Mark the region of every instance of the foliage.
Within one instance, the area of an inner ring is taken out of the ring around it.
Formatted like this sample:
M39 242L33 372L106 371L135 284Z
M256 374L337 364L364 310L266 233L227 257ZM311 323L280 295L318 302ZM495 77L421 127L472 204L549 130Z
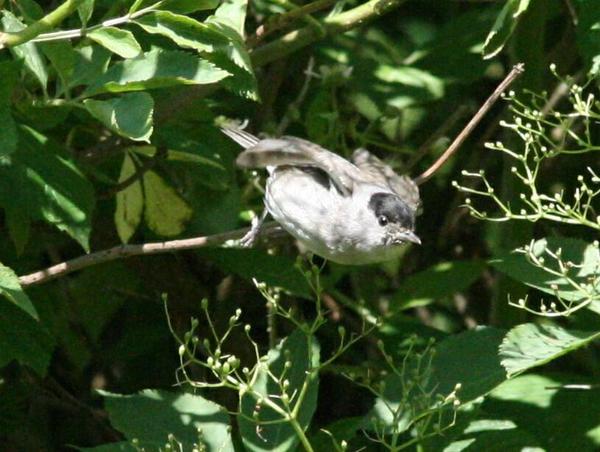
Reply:
M504 2L318 0L313 2L225 0L19 0L0 3L0 226L4 239L0 243L0 443L8 450L198 450L316 450L599 450L598 392L600 315L600 150L598 86L600 4L587 0L511 0ZM444 167L422 188L423 212L416 224L424 245L409 248L395 261L368 267L340 266L304 255L287 236L270 231L254 249L241 248L233 230L247 225L263 209L264 175L235 170L238 147L219 132L218 123L247 120L251 132L305 137L347 157L358 147L369 148L400 172L416 176L426 170L515 63L524 61L526 73ZM199 237L194 251L179 239ZM45 268L34 280L26 275Z

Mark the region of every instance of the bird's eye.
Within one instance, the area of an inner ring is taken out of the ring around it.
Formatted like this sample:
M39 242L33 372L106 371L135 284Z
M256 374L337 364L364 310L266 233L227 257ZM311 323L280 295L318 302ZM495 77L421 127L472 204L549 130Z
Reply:
M388 224L388 218L384 215L382 215L378 217L378 221L380 225L380 226L384 226Z

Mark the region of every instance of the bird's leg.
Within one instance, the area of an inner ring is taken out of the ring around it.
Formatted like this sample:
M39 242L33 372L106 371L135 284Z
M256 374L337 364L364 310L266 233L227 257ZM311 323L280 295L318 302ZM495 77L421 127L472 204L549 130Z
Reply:
M260 216L255 216L252 220L251 224L251 228L240 240L241 246L245 248L249 248L253 246L261 232L261 228L268 214L266 206Z

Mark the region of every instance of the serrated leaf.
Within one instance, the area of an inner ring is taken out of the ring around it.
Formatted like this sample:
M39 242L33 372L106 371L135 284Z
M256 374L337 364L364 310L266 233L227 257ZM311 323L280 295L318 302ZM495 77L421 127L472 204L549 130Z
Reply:
M0 263L0 294L32 317L37 320L39 319L37 312L31 301L20 285L18 277L11 268L5 266Z
M179 46L205 52L205 57L217 66L235 76L224 80L224 85L237 94L248 98L257 99L257 93L256 82L252 68L251 62L242 37L235 28L231 21L218 19L217 15L210 17L204 24L191 18L166 11L157 11L138 18L135 22L149 33L158 34L169 38Z
M508 377L512 377L532 368L545 364L563 355L583 346L600 337L600 332L591 332L572 330L568 330L556 325L542 325L530 323L516 326L507 333L500 346L501 365L506 369Z
M292 408L297 411L297 420L303 430L307 428L315 411L318 392L318 375L316 371L320 358L320 349L315 337L309 337L302 331L296 330L275 348L270 350L253 385L253 390L264 398L268 398L274 403L282 407L281 399L272 396L282 393L278 378L289 380L287 394L299 394L304 384L308 385L300 406L295 406L298 401L298 396L291 401ZM252 421L257 399L245 392L240 401L240 411L246 416L238 416L238 422L244 446L250 451L274 451L279 452L295 450L299 440L297 435L289 422L275 423L261 425ZM265 422L283 419L280 415L263 403L258 415L259 420ZM285 365L286 360L294 364L288 369ZM260 425L260 434L258 429ZM284 378L280 377L285 374Z
M33 220L43 220L63 231L79 242L84 249L89 250L89 236L91 229L91 215L94 205L93 187L72 163L59 155L60 148L43 135L28 127L22 126L19 130L19 148L11 156L10 164L0 165L0 206L14 214L22 215Z
M84 100L84 105L89 112L111 130L123 136L136 141L146 141L148 143L153 130L153 116L154 102L151 95L144 92L138 93L127 93L115 98L104 101L89 99Z
M212 21L221 23L230 27L243 39L244 35L244 27L248 2L247 0L224 0L215 12L215 14L209 19Z
M84 97L105 92L115 92L136 91L180 85L211 84L219 81L231 75L206 60L182 51L167 51L159 49L154 49L136 58L125 60L111 66L105 73L94 80L85 92Z
M174 236L180 234L184 229L193 212L185 200L183 200L172 187L167 184L158 174L152 171L147 171L144 175L143 180L145 207L145 217L146 223L150 229L159 235L166 236Z
M138 56L142 51L141 47L133 35L130 31L114 27L102 27L88 32L86 36L116 54L126 59Z
M142 218L144 202L142 186L141 181L137 180L124 189L118 192L116 196L115 224L122 243L127 243L136 230L140 223ZM136 167L130 155L126 152L123 162L119 179L119 183L123 182L136 174Z
M36 45L31 42L27 42L18 46L10 47L11 52L19 59L23 59L25 66L36 78L45 92L48 80L48 76L45 63ZM3 16L1 21L5 31L10 32L16 32L25 28L25 25L13 14L7 10L2 11Z
M227 39L221 34L204 24L190 17L173 13L168 11L154 11L143 16L133 21L147 32L153 34L158 34L167 37L181 47L189 48L209 52L213 51L215 45L227 45Z
M0 302L0 369L15 359L21 364L29 366L41 376L45 375L55 344L54 338L50 335L44 325L34 319L11 303Z
M496 20L484 43L483 52L483 58L488 59L492 58L498 54L504 47L506 43L511 36L519 20L529 7L530 0L508 0L498 15Z
M228 414L224 408L200 396L187 393L174 393L148 389L132 395L120 395L101 391L111 424L129 440L138 439L140 448L148 450L157 450L165 445L170 434L181 444L182 450L192 450L194 444L203 444L208 452L234 452L230 430ZM198 431L202 432L200 438Z

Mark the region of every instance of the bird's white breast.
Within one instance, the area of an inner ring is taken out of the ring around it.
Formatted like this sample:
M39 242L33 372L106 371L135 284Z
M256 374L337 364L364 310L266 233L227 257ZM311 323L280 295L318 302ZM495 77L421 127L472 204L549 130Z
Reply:
M399 254L399 247L383 247L378 243L368 240L373 234L372 228L376 219L367 208L369 196L375 189L358 189L350 196L343 197L332 183L320 183L313 173L307 172L299 168L288 167L274 169L267 183L265 200L267 208L276 221L310 250L323 257L342 264L362 264L387 260Z

